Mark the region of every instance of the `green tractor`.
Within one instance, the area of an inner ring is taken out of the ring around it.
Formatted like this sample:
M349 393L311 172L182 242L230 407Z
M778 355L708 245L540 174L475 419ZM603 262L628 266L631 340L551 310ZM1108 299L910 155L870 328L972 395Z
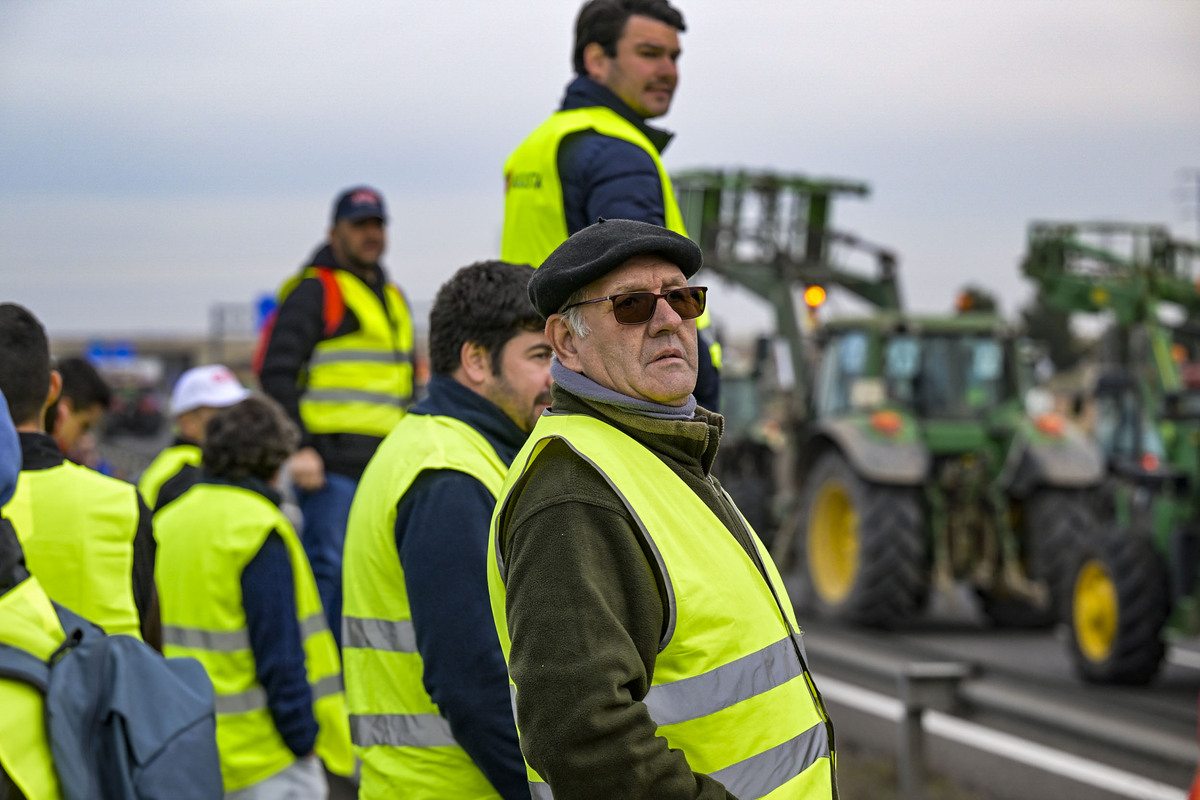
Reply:
M1041 302L1065 312L1108 313L1113 323L1101 341L1102 367L1090 397L1094 436L1105 454L1108 476L1094 504L1108 522L1103 535L1088 543L1071 568L1064 612L1071 631L1069 649L1078 676L1093 682L1143 684L1155 677L1165 656L1167 638L1200 635L1200 428L1200 328L1192 317L1200 314L1200 246L1174 240L1164 227L1113 223L1067 224L1033 223L1023 270L1037 284Z
M953 316L914 315L902 311L893 255L829 227L831 201L838 195L865 196L865 184L758 173L705 171L676 175L676 186L688 228L703 247L706 267L771 304L782 352L785 438L776 482L778 531L771 549L782 570L798 567L810 600L824 615L867 626L893 626L918 615L931 591L965 581L976 591L986 614L999 626L1050 625L1070 554L1092 526L1085 495L1104 477L1099 450L1057 414L1027 414L1017 336L994 312L967 309ZM836 287L876 310L865 317L817 323L817 310L828 291ZM874 275L844 266L842 256L873 255Z

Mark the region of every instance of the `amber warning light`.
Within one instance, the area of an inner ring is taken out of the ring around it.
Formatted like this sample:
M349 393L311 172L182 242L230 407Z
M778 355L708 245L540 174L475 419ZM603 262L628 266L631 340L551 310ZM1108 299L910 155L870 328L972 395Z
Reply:
M809 285L804 292L804 301L807 306L814 309L821 306L826 301L826 290L822 287L818 285Z

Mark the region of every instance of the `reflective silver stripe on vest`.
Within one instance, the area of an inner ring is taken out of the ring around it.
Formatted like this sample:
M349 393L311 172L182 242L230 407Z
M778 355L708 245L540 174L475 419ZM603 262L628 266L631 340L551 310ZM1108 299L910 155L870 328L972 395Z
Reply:
M346 647L370 649L391 652L416 653L415 631L411 620L393 621L369 618L343 617L343 637Z
M301 402L320 402L343 403L359 402L380 405L387 405L401 408L405 407L405 401L394 395L346 389L310 389L305 391L301 398Z
M243 713L267 708L267 696L265 690L260 686L255 686L240 693L231 695L217 694L215 698L215 711L219 714L232 714Z
M531 781L529 784L530 792L533 800L553 800L553 795L548 784L540 782L535 782Z
M712 773L711 777L723 783L731 795L749 800L763 797L786 783L816 763L819 759L829 757L827 732L824 723L818 723L802 734L769 750Z
M251 648L248 634L245 630L231 631L216 631L176 626L163 626L162 632L164 644L218 652L233 652Z
M261 686L255 686L240 693L229 695L217 694L215 698L215 708L217 714L233 714L250 712L268 707L267 694ZM326 677L311 685L312 694L314 702L320 699L343 691L341 678L339 674L335 674Z
M300 621L300 631L302 639L307 639L312 636L328 630L328 624L323 611L319 611L312 614Z
M643 701L649 709L652 718L657 725L663 726L704 717L771 690L801 675L802 670L791 636L786 637L758 651L704 673L668 683L651 686Z
M234 631L215 631L177 626L163 626L163 640L165 644L217 652L233 652L251 648L248 632L244 630ZM323 612L318 612L300 621L301 636L305 639L328 628Z
M343 691L343 685L340 673L336 673L320 679L316 684L311 684L311 688L314 702L325 697L339 693Z
M400 747L417 747L457 746L448 722L438 714L351 714L349 720L352 742L359 747L381 746Z
M401 363L408 363L412 360L408 353L396 351L347 350L338 350L313 353L309 361L310 366L342 362L390 364Z

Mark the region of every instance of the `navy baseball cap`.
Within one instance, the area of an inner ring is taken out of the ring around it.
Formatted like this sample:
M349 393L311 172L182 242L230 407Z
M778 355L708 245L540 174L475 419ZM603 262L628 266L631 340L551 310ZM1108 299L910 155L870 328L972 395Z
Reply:
M374 189L366 186L358 186L345 190L335 201L333 213L333 223L343 220L354 222L370 218L377 218L386 223L388 218L386 213L384 201L381 194Z

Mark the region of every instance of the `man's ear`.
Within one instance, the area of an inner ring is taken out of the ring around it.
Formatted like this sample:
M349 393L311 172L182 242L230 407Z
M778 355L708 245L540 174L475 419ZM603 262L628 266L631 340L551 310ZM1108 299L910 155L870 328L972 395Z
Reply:
M605 52L603 46L595 41L586 45L583 54L584 67L589 78L599 83L604 84L608 77L610 57Z
M62 388L62 378L60 372L51 369L47 394L40 411L35 418L19 424L37 425L37 430L52 434L54 430L46 430L46 415L50 408L56 404L60 397ZM56 413L56 422L63 418L64 412L61 404L59 404Z
M468 341L463 343L460 352L460 362L463 373L472 385L480 385L486 382L493 375L491 355L489 350L478 343Z
M545 334L559 362L572 371L582 372L578 351L578 337L572 332L563 315L559 314L553 314L547 319Z
M43 416L46 409L58 400L61 394L62 386L62 375L56 370L51 370L48 395L43 405Z

